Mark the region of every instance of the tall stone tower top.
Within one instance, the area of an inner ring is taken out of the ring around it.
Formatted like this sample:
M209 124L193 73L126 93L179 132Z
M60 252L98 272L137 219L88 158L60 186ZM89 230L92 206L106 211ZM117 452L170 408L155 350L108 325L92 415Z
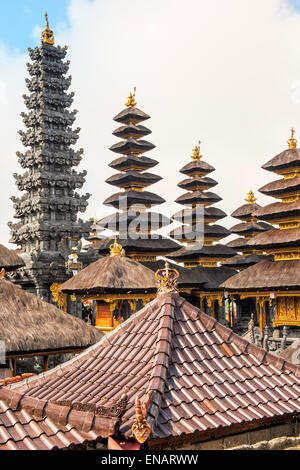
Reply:
M71 147L78 142L80 128L73 129L77 111L69 111L73 101L74 93L66 93L70 86L72 77L66 75L69 69L69 61L64 61L67 51L67 47L54 46L54 34L50 29L46 15L46 28L43 32L40 46L29 50L29 55L32 62L27 64L30 79L26 79L29 95L23 95L28 112L21 114L27 131L19 131L22 143L28 150L24 153L17 153L21 167L26 170L22 175L14 174L18 189L25 193L20 197L12 197L15 211L14 218L19 219L19 223L8 223L11 230L11 242L20 246L25 254L26 267L18 275L24 275L24 280L30 278L33 285L49 283L66 280L64 252L60 248L63 241L88 236L90 224L78 219L78 213L86 210L89 194L81 195L76 192L85 182L86 171L78 172L74 169L82 161L83 149L75 150Z

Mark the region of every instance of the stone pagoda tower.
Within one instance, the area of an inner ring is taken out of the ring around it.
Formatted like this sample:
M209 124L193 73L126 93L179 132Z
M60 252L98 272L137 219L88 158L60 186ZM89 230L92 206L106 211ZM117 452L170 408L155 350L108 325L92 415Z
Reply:
M114 160L109 166L119 172L105 181L110 185L120 188L122 192L117 192L104 201L105 205L114 207L119 212L98 221L98 228L111 230L118 233L119 238L127 256L131 257L140 262L155 262L158 256L163 256L177 249L179 245L172 240L155 233L155 231L172 223L171 219L150 210L152 207L164 203L164 199L154 193L147 191L148 187L162 179L161 177L147 171L156 166L158 162L143 155L156 147L152 143L142 139L151 133L150 129L140 124L151 117L136 107L135 94L130 93L124 109L113 119L122 126L112 133L122 140L111 147L111 151L122 156ZM94 247L99 250L99 254L105 255L109 254L109 247L114 240L114 236L95 243Z
M237 250L239 254L234 257L229 259L222 263L223 266L227 266L237 270L241 270L253 265L267 258L261 250L255 250L247 246L247 242L254 236L265 231L272 229L272 225L260 221L254 216L254 212L262 208L256 203L257 199L252 190L250 190L245 200L246 204L243 205L231 214L232 217L241 221L241 223L233 226L230 230L231 233L239 236L240 237L226 244L226 246Z
M40 47L28 50L32 63L26 65L31 78L26 80L29 96L23 95L28 112L21 114L27 130L19 132L23 145L29 149L24 153L18 153L20 165L27 171L21 175L14 175L18 189L25 193L21 198L12 197L15 211L14 217L20 220L18 224L8 223L11 230L11 242L21 247L26 266L20 269L13 280L47 301L51 300L50 286L54 283L59 284L71 277L72 273L67 271L66 262L72 251L72 243L77 245L79 240L89 234L90 223L84 223L77 214L86 210L89 194L81 196L75 191L84 185L86 172L77 173L74 169L82 160L83 150L76 151L71 148L78 140L80 129L72 129L77 111L69 111L75 93L67 93L71 83L71 77L66 77L69 67L69 62L64 62L68 47L55 46L53 33L49 27L46 13L46 28L43 32Z
M202 160L202 155L200 155L200 141L198 146L196 146L191 157L192 161L183 167L180 172L188 177L180 182L178 186L188 192L176 199L176 202L188 208L180 211L173 216L173 220L186 224L171 232L169 236L187 244L176 252L172 253L169 257L179 263L184 263L184 266L190 268L201 266L208 268L216 268L219 262L236 255L236 250L218 243L222 239L230 235L230 231L215 223L227 216L222 210L211 206L223 199L209 190L218 184L215 180L207 176L215 170L211 165Z

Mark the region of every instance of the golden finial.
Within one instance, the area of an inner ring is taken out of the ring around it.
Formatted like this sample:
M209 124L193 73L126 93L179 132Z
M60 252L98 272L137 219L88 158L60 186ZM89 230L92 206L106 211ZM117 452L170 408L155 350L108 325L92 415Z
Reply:
M158 294L171 293L177 293L178 291L176 286L177 284L177 279L179 278L179 274L177 270L173 269L169 269L169 264L166 260L165 264L165 268L157 271L155 275L156 279L160 282L157 283L158 290Z
M246 197L245 201L250 204L254 204L257 200L257 197L256 199L254 193L251 189L247 194L247 199Z
M118 257L122 256L123 252L124 252L123 247L119 244L117 242L117 238L115 238L114 244L110 245L110 256L113 257Z
M295 131L293 127L291 130L291 137L288 141L287 144L288 142L288 148L290 149L297 148L297 141L294 137L295 133Z
M144 404L142 406L139 396L136 397L135 406L135 420L132 429L134 435L138 442L142 444L147 440L151 432L151 426L147 423L146 419L147 409L151 400L152 390L148 395Z
M54 37L53 32L50 28L49 26L48 17L47 13L45 13L46 25L46 27L44 31L42 32L41 37L41 44L45 43L47 44L54 45Z
M0 279L4 279L6 275L6 272L4 268L3 267L0 273Z
M198 143L198 147L197 144L193 150L193 155L190 157L194 160L200 160L202 156L201 154L200 156L200 146L201 142L199 139Z
M134 87L134 91L133 95L130 91L130 94L127 99L127 102L125 104L126 107L135 107L137 104L135 100L136 87Z

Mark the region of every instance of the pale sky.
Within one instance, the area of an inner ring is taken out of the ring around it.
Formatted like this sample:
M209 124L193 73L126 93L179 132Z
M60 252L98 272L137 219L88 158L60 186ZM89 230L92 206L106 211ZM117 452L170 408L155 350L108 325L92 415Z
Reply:
M86 169L88 173L83 191L92 194L87 212L79 216L85 219L107 215L113 211L101 204L115 190L104 181L115 172L107 166L117 156L107 149L117 141L110 133L119 126L112 118L122 110L129 92L136 86L138 107L150 115L152 119L145 123L153 132L147 139L157 147L146 155L161 162L152 172L162 176L163 180L149 189L166 199L168 204L157 208L167 216L180 209L173 201L184 192L175 185L185 177L178 170L190 161L191 151L200 138L203 143L200 149L204 160L213 165L217 170L210 175L220 183L214 190L224 200L215 206L229 214L242 204L247 192L252 188L255 192L262 186L278 177L261 169L264 163L287 147L291 127L295 127L300 140L300 13L286 0L151 0L70 0L67 22L49 23L55 33L56 44L69 46L68 58L71 62L70 72L73 78L70 91L75 90L76 95L73 107L80 111L75 126L82 127L78 147L85 148L85 156L79 169ZM1 160L0 185L2 202L0 216L0 243L8 244L9 234L7 222L13 219L13 208L9 196L18 194L12 173L22 173L15 151L23 150L17 131L23 127L19 113L24 110L22 94L27 92L25 84L27 55L5 43L0 30L0 88ZM42 10L40 24L28 24L28 45L32 45L32 34L39 45L40 27L44 27ZM237 222L228 216L221 224L229 228ZM273 201L259 194L257 202L263 205Z

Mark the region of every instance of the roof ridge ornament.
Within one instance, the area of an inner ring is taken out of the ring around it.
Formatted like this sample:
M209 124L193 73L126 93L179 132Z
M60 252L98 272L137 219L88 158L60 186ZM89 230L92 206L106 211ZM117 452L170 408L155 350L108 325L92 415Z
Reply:
M41 37L41 44L45 43L47 44L54 45L54 35L52 30L50 29L48 19L48 15L49 14L45 13L46 27L44 31L42 32Z
M247 194L247 199L246 197L245 201L250 204L255 204L256 200L257 202L257 197L256 199L254 193L251 189Z
M194 160L196 160L196 161L201 159L202 157L202 155L200 153L200 148L201 142L199 139L198 143L198 147L197 144L193 150L193 155L190 157Z
M295 129L293 127L291 130L291 137L288 141L287 144L288 142L288 148L290 149L297 148L297 141L294 137L295 133Z
M146 397L144 404L142 406L139 396L136 397L135 404L135 419L134 423L132 427L132 431L135 437L139 443L143 444L148 438L152 430L146 419L147 409L149 405L151 399L152 391L150 391Z
M158 294L173 293L178 293L177 284L177 280L179 277L179 273L177 270L173 269L169 269L169 264L166 260L165 264L165 268L161 269L156 272L155 276L158 281L157 286L158 290Z
M115 239L114 243L110 245L110 256L113 257L119 257L124 256L124 251L122 245L117 243L117 237L115 237Z
M137 87L134 87L134 91L133 95L130 91L129 97L128 95L127 102L125 104L126 107L131 107L131 108L136 106L137 104L135 100L136 88Z

